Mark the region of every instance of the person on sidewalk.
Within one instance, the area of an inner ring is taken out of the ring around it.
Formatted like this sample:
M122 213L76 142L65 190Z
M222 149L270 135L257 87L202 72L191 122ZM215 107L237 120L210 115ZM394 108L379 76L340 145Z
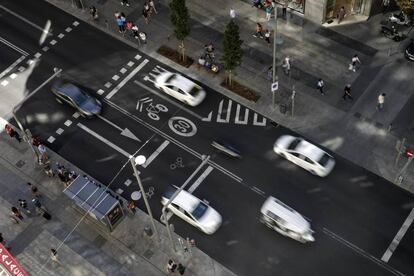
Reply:
M382 110L384 105L386 93L383 93L378 96L377 105L377 109L378 111Z
M51 248L50 251L51 252L50 255L51 260L55 262L60 264L60 261L58 257L57 250L53 248Z
M287 56L283 61L282 66L284 70L284 73L288 76L290 75L291 65L289 56Z
M346 12L344 6L342 6L339 11L337 16L338 20L338 24L340 24L346 16Z
M19 134L8 124L5 125L5 130L8 135L12 138L14 138L20 143L22 139L21 138Z
M323 94L324 96L324 90L323 92L324 85L324 81L321 79L319 79L317 83L317 91L318 89L322 96Z
M24 218L19 209L13 206L11 208L11 216L12 220L14 220L18 225L19 223L19 221L23 221Z
M146 8L145 10L145 6L142 11L142 14L144 18L146 24L148 24L149 20L149 14L147 10Z
M27 182L29 192L35 197L38 198L41 196L39 192L37 187L29 182Z
M141 41L145 44L147 43L147 36L146 32L139 32L139 37Z
M45 210L46 210L42 205L39 199L37 198L33 198L32 201L33 206L34 204L36 214L38 215L42 215Z
M126 5L128 8L130 5L128 0L121 0L121 5L123 5L121 6Z
M262 5L261 0L252 0L252 7L257 7L255 8L261 9L262 7Z
M184 266L180 263L179 263L177 268L177 272L178 271L180 275L184 275L186 267Z
M361 62L357 54L356 54L352 57L351 62L351 64L349 66L349 70L353 70L351 71L356 72L357 66L357 64L361 64Z
M129 200L127 206L128 209L134 216L136 212L136 207L134 202L133 200Z
M3 237L1 232L0 234L0 244L1 244L8 250L12 249L10 248L12 247L8 246L8 244L4 238Z
M266 20L269 21L270 21L271 17L272 17L273 9L272 5L270 4L268 5L267 5L265 10L266 12Z
M229 14L231 19L235 19L236 15L236 13L234 9L232 8L230 8Z
M289 2L290 1L286 0L283 2L282 13L282 15L285 20L287 17L286 18L287 14L287 10L289 3Z
M169 273L173 273L175 272L177 268L177 264L171 259L170 258L167 264L167 272Z
M390 4L390 0L383 0L382 3L382 13L384 14L386 13L388 9Z
M262 25L260 23L256 23L255 34L253 36L257 38L258 37L262 38L263 40L263 32L262 34L263 30Z
M125 31L124 22L120 14L116 19L116 23L118 27L119 31L119 33L124 33Z
M271 34L270 30L266 29L265 32L264 36L265 38L266 43L267 41L268 47L271 43L270 39L271 35Z
M152 13L154 12L156 14L158 13L155 7L155 4L153 0L149 0L148 4L149 4L151 14Z
M91 16L92 20L97 20L99 16L98 15L98 11L96 7L95 6L91 6L89 9L89 12Z
M22 209L28 214L31 214L31 212L28 208L28 204L27 204L26 200L22 199L18 199L19 204Z
M351 85L349 84L347 84L344 89L344 93L342 97L344 101L345 100L346 101L348 97L352 102L353 98L351 94Z
M137 25L134 25L131 29L133 37L138 40L139 38L139 34L138 30L139 30Z

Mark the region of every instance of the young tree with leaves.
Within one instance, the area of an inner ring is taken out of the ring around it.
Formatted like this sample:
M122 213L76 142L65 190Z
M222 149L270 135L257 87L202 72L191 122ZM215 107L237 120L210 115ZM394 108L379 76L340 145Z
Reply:
M187 9L185 0L172 0L169 5L171 13L170 15L170 19L175 28L174 31L175 36L180 42L179 48L182 56L182 60L185 61L185 53L184 40L186 36L190 33L190 29L188 25L189 17L188 9Z
M239 28L237 24L232 20L230 20L225 29L224 35L223 48L224 56L223 54L222 60L224 69L228 72L227 79L230 88L232 85L232 72L236 67L240 65L242 61L243 51L241 48L243 42L240 38Z
M401 9L402 10L408 13L414 13L414 0L394 0Z

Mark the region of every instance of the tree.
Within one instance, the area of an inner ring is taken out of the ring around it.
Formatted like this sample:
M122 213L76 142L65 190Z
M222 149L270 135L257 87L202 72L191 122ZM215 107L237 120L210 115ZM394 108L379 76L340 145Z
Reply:
M222 58L223 66L228 73L227 78L228 83L231 88L232 85L232 72L235 68L241 64L243 53L241 46L243 42L240 38L239 28L237 24L232 20L230 20L225 29L224 35L223 48L224 54Z
M169 5L171 12L170 19L175 28L174 33L175 36L180 42L179 48L182 56L182 60L185 61L185 53L184 40L186 36L190 33L190 29L188 25L189 17L188 9L187 9L185 0L172 0Z
M409 13L413 13L414 11L414 0L394 0L401 9L402 10Z

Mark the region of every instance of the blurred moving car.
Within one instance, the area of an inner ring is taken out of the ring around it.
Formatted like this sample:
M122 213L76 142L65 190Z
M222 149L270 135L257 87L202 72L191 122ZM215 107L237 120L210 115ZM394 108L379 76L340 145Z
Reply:
M270 196L265 201L261 208L261 214L260 221L270 228L278 232L283 235L294 239L299 241L303 243L309 242L313 242L315 240L313 236L314 231L310 227L310 223L301 215L290 207L285 204L274 197Z
M240 150L239 150L232 144L228 142L219 139L212 141L211 145L219 151L224 153L232 157L238 158L242 158Z
M156 77L154 83L157 88L160 89L167 94L188 105L193 106L197 106L203 101L206 96L206 92L201 87L190 80L178 74L169 72L163 72Z
M334 158L321 149L305 140L299 137L295 137L290 135L284 135L279 137L275 143L273 148L274 152L280 155L290 161L316 175L323 177L327 176L332 170L335 164Z
M84 117L91 117L101 114L102 105L100 101L79 88L79 87L67 81L58 81L52 85L51 90L56 97L57 101L62 104L64 102L72 106L77 109L80 114Z
M412 39L410 43L405 50L405 57L410 60L414 61L414 39Z
M212 234L217 231L220 226L222 222L222 218L220 214L214 209L210 206L193 195L184 190L179 193L166 208L175 214L192 225L198 228L203 232L207 234ZM164 206L168 202L172 195L174 194L175 190L172 189L167 191L161 199L161 202Z

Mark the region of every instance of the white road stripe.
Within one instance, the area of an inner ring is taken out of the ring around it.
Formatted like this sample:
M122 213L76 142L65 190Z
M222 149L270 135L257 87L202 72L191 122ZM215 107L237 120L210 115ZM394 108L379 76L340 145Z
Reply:
M230 119L232 103L232 100L228 100L228 103L226 115L226 119L222 119L221 117L223 110L223 104L224 100L223 100L221 101L220 101L218 114L217 119L216 121L220 123L229 123Z
M265 117L261 117L263 118L262 122L258 122L258 114L256 113L254 113L254 116L253 125L260 126L265 126L266 124L266 119Z
M236 113L235 124L240 124L247 125L248 121L249 110L250 109L246 108L245 109L244 119L242 120L239 119L240 115L241 104L237 104Z
M131 155L132 154L130 154L122 149L105 138L95 132L84 125L80 123L78 123L77 126L90 134L99 140L103 142L117 151L129 159Z
M16 66L26 58L25 56L22 56L18 59L12 64L1 73L0 74L0 79L4 77L7 74Z
M212 117L212 110L207 117L202 118L202 121L210 122Z
M16 13L8 9L2 5L0 5L0 8L13 15L23 21L35 28L41 31L43 32L41 33L46 33L48 35L53 35L53 34L47 31L43 28L30 21Z
M167 140L165 140L151 155L147 158L145 163L141 166L145 168L150 165L151 162L167 147L170 142Z
M25 56L27 56L30 54L28 53L17 46L8 41L2 37L0 35L0 42L1 42L6 45L20 53Z
M109 99L117 93L126 83L142 69L149 61L148 59L145 59L141 64L137 66L134 70L117 85L106 97L106 99Z
M412 223L414 219L414 208L413 208L403 224L396 235L384 254L383 255L381 259L382 261L387 262L388 262L398 245Z
M399 276L403 276L406 275L402 273L391 267L386 263L383 262L367 252L353 244L334 233L324 227L323 228L323 233L338 241L349 248L353 250L362 256L372 261L390 272L395 275Z
M185 107L182 105L172 100L168 97L163 94L160 93L142 83L136 80L135 79L134 83L140 86L150 92L151 92L156 95L167 101L178 108L183 110L192 115L200 120L202 119L202 116L201 116Z
M188 190L189 193L193 193L198 187L202 182L209 174L213 169L213 167L212 166L208 166L206 169L198 178L192 185Z

